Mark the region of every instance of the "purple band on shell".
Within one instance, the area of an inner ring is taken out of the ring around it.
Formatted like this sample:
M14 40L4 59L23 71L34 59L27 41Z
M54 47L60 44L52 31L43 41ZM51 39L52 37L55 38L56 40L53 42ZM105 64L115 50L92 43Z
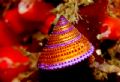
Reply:
M56 23L56 27L60 27L65 25L69 22L68 21L64 16L60 16L60 17L57 24Z
M64 34L68 32L69 32L74 29L74 26L72 26L66 30L64 30L57 32L52 32L52 34Z
M63 43L50 45L46 45L47 48L55 48L63 46L65 46L74 42L80 39L81 38L81 34L80 34L76 37L75 38Z
M39 64L38 63L38 68L49 70L52 70L64 68L70 66L71 66L80 62L91 56L94 51L94 48L91 43L91 49L87 51L89 52L87 52L81 56L74 58L68 61L63 62L55 64L48 65L43 63Z

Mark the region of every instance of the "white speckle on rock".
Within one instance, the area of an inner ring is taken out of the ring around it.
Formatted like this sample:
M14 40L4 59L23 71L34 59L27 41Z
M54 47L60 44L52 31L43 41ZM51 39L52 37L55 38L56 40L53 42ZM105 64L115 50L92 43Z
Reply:
M101 49L97 49L96 51L97 55L101 55L102 54Z

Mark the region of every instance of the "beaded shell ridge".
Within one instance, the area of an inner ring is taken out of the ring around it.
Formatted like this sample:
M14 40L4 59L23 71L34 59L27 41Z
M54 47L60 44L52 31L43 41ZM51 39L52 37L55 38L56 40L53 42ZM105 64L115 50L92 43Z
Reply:
M49 36L47 44L45 46L42 51L38 61L38 68L44 69L47 70L52 70L64 68L78 63L91 56L94 51L94 47L92 45L85 36L84 36L70 23L69 22L64 16L60 16L60 17L57 23L53 29L52 33Z

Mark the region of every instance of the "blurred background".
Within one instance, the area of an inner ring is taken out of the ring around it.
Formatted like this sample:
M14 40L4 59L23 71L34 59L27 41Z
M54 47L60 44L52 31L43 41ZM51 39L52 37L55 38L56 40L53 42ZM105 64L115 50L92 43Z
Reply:
M94 80L100 82L120 82L120 0L0 0L0 82L40 82L39 80L39 76L38 72L39 70L37 67L37 62L40 54L43 47L46 43L48 36L52 31L52 29L61 15L65 16L79 31L87 37L90 42L94 45L95 49L95 51L92 59L91 57L89 63L90 61L89 67L92 69L91 72L94 77Z

